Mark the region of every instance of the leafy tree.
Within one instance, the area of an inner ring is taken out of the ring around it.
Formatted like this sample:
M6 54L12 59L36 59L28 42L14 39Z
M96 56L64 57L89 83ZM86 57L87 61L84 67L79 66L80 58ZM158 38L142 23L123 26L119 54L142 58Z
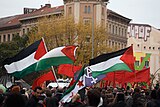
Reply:
M17 35L15 36L14 36L12 41L10 42L5 42L0 44L0 76L5 74L6 72L6 71L3 66L3 61L7 58L12 57L18 53L18 52L24 48L26 43L28 39L27 35L25 35L21 37Z
M72 17L69 17L67 18L63 16L53 16L49 18L47 17L46 17L39 20L38 21L37 25L34 27L29 35L29 40L28 44L30 44L34 42L36 40L42 38L40 37L44 37L45 42L48 49L49 50L50 50L56 47L67 45L78 45L77 56L77 61L75 62L76 66L78 64L87 64L89 60L90 58L91 60L92 50L92 24L90 20L88 23L84 23L83 20L80 20L79 23L75 23ZM103 53L109 52L110 50L107 45L107 38L108 38L106 29L102 26L95 25L94 30L94 57L95 57Z

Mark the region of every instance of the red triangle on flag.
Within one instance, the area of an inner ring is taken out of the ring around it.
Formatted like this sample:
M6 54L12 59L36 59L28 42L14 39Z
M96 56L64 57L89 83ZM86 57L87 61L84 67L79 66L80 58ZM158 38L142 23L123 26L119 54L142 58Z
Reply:
M64 54L72 60L75 61L75 52L74 54L76 47L77 46L67 46L61 50Z
M34 58L37 60L38 60L44 55L48 52L47 51L44 44L44 43L42 39L36 51Z
M120 59L126 64L127 64L129 68L133 71L135 71L134 66L135 58L133 54L133 46L129 46L131 47L124 53Z

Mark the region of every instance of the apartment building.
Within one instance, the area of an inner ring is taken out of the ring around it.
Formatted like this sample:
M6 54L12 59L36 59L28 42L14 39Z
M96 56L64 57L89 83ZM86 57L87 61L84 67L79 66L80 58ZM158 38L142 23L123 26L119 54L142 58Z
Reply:
M35 26L39 18L46 16L50 17L52 15L58 15L73 16L76 23L81 19L86 23L89 21L93 21L94 25L102 24L108 28L108 30L105 35L109 35L108 39L109 40L105 42L111 47L117 47L117 49L121 49L126 47L127 43L127 29L128 25L131 20L131 19L125 17L111 10L107 9L107 6L108 0L64 0L64 4L63 6L51 7L51 4L45 4L45 6L41 6L41 8L37 9L28 8L24 8L24 14L18 15L2 18L0 18L0 43L5 42L11 41L14 35L17 35L22 36L30 31L33 26Z
M157 29L150 25L146 24L139 24L131 23L128 28L128 40L127 45L133 45L134 53L136 60L135 65L135 69L138 70L142 70L144 68L150 67L150 72L151 74L156 76L156 78L157 80L160 76L160 30Z

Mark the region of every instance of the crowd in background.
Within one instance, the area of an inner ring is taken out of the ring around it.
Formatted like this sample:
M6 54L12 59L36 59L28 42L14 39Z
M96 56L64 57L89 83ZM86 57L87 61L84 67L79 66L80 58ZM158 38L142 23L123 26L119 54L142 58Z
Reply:
M87 88L83 89L83 91L76 94L69 103L60 104L60 100L63 94L63 92L68 88L63 88L59 87L55 88L51 87L43 89L39 86L37 87L33 90L29 89L29 90L22 87L18 85L13 85L9 88L8 88L6 92L4 90L0 89L0 107L60 107L58 106L65 107L160 107L160 89L156 88L151 90L147 89L142 89L139 87L134 88L134 89L127 86L127 88L126 89L120 88L114 88L110 87L102 88L95 87Z

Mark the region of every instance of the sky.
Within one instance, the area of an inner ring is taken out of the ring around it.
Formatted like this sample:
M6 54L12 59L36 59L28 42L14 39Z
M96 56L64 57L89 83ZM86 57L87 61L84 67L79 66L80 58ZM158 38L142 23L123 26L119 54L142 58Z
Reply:
M107 6L107 8L116 12L117 13L130 19L132 19L131 23L148 24L158 29L160 29L160 13L159 15L160 8L159 3L160 5L160 0L109 0L109 2ZM27 7L28 8L39 8L42 6L40 5L45 5L45 4L49 3L53 6L52 7L63 5L63 0L0 0L0 18L15 15L24 13L23 12L23 8Z

